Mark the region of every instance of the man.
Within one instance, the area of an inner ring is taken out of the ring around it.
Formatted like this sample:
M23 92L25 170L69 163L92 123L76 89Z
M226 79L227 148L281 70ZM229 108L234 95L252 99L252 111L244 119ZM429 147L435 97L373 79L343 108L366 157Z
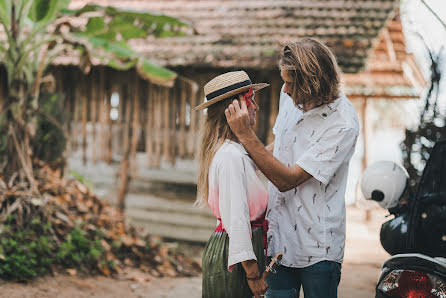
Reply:
M275 275L269 275L267 297L298 297L301 285L306 297L337 297L337 288L339 284L345 244L345 194L348 172L349 162L353 154L359 130L358 118L352 104L340 91L340 70L330 49L318 41L310 38L305 38L284 47L279 65L284 82L280 98L279 112L273 131L276 140L265 148L249 126L249 119L245 103L241 100L241 107L236 100L224 112L231 128L259 168L269 180L269 201L267 211L267 218L269 222L268 241L268 257L278 252L283 252L283 264Z

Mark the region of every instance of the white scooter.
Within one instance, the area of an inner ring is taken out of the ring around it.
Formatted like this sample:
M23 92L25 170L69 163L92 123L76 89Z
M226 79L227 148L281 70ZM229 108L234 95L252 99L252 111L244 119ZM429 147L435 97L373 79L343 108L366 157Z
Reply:
M394 218L384 223L381 228L380 238L383 248L393 256L383 264L381 273L376 288L376 297L413 297L434 298L439 297L446 298L446 141L436 142L414 195L408 193L408 175L405 169L395 163L386 161L378 162L373 164L365 170L361 180L361 188L365 199L377 201L381 207L388 209Z

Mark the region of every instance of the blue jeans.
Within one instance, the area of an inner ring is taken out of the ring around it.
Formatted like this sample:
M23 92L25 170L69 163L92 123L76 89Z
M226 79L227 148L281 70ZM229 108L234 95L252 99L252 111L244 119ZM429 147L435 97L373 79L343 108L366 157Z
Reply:
M265 297L269 298L284 297L290 298L299 297L300 287L303 287L305 298L337 298L337 290L341 276L341 264L333 261L322 261L304 268L294 268L282 266L279 266L276 274L270 274L267 280L269 287ZM270 256L266 264L269 264L271 260Z

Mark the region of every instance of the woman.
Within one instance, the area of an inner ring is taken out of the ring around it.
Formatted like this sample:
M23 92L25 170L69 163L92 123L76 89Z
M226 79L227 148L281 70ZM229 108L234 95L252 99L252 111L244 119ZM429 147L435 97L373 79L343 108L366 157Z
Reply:
M247 74L243 71L224 73L213 79L204 86L206 102L196 107L196 110L207 108L206 118L202 131L202 138L199 156L199 169L197 205L207 205L218 220L218 226L208 241L203 256L203 297L259 297L266 291L267 285L261 276L265 266L264 245L266 238L266 230L264 217L268 199L268 194L257 174L255 165L243 147L231 131L225 117L224 111L234 99L245 100L250 116L250 125L254 127L256 114L259 108L254 99L254 92L268 86L268 84L252 84Z

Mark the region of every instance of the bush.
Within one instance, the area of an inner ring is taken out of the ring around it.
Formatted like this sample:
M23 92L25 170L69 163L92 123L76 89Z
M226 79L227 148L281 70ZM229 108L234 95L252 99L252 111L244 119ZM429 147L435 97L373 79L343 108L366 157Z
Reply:
M52 268L59 266L70 268L76 268L83 272L93 272L97 269L99 265L103 266L106 262L103 253L104 249L101 243L101 233L96 230L90 233L81 229L81 226L75 227L67 236L65 241L59 244L52 240L47 233L50 227L49 223L41 224L38 219L33 219L31 227L26 230L18 232L13 232L9 225L4 225L0 237L0 278L5 279L31 279L35 277L52 271ZM113 268L113 263L107 263L107 265ZM12 217L9 221L13 221Z

